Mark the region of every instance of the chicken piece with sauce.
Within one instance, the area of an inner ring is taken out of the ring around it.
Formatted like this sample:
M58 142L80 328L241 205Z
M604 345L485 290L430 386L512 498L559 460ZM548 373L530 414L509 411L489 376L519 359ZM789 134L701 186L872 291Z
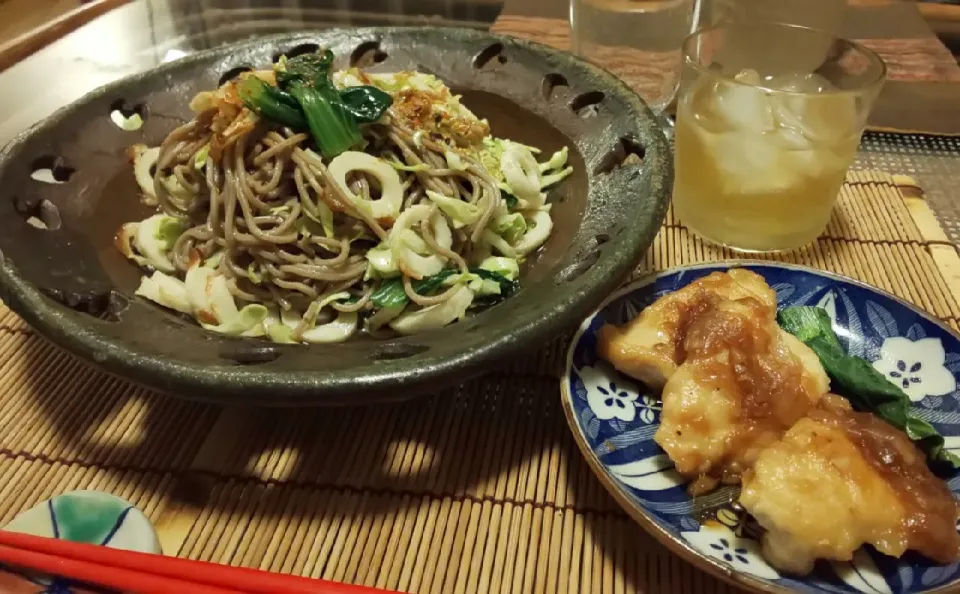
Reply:
M829 380L816 355L796 338L782 331L777 324L775 306L754 297L746 297L734 300L723 300L698 315L688 326L681 347L686 358L664 387L661 423L654 438L675 464L678 472L694 481L688 488L693 495L710 490L719 483L738 484L742 473L752 466L763 448L775 442L796 422L810 412L829 387Z
M800 420L777 442L761 452L752 470L745 472L740 502L767 531L762 542L765 559L783 571L801 574L810 572L816 559L848 561L862 544L869 543L883 553L898 557L911 548L944 565L960 559L960 537L956 530L958 505L946 484L931 473L922 454L906 435L872 414L853 412L845 399L829 394L808 417Z
M601 328L598 337L599 355L623 373L639 380L655 391L662 390L666 382L684 360L683 340L688 328L702 313L721 301L752 297L772 310L776 310L776 294L758 274L743 269L733 269L725 273L715 272L661 298L643 310L639 316L620 327L609 325Z

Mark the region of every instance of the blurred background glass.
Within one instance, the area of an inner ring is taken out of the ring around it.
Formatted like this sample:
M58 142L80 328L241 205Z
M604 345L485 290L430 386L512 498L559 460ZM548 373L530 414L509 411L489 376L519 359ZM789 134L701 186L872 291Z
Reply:
M696 26L701 0L570 0L571 45L573 51L615 74L636 89L651 108L659 113L670 104L676 94L680 70L680 48L683 40Z
M701 23L714 25L739 21L757 20L795 24L825 31L834 35L839 35L848 0L704 0L703 18Z

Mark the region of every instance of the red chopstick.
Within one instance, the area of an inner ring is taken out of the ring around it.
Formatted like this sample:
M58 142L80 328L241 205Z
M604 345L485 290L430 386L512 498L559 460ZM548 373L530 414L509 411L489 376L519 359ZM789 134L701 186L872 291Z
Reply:
M389 591L366 587L199 561L122 550L0 530L0 563L140 594L168 594L172 593L211 594L241 593L254 594L381 594Z

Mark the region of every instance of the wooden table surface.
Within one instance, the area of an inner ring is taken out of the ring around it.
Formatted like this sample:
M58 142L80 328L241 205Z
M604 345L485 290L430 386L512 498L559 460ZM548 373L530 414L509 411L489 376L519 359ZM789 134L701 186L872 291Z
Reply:
M898 0L850 0L840 31L842 36L860 41L880 55L888 65L889 77L870 119L872 127L906 131L918 131L948 134L960 134L960 66L947 48L933 33L914 2ZM556 0L507 0L504 9L492 27L492 31L540 41L562 49L569 49L568 2Z
M491 27L494 31L535 39L562 48L569 48L568 0L506 0L498 14L498 3L485 0L461 0L457 3L420 0L397 3L338 0L277 0L273 2L244 0L95 0L51 30L41 31L42 39L26 39L30 54L0 73L4 88L22 91L0 94L0 144L38 120L104 83L144 70L185 53L267 32L320 28L334 25L421 24L425 16L437 24ZM873 127L960 135L960 68L949 51L932 32L914 2L895 0L851 0L840 34L860 40L880 54L890 67L890 77L870 119ZM100 17L101 8L113 8ZM0 65L5 55L0 47ZM15 49L23 55L23 44Z

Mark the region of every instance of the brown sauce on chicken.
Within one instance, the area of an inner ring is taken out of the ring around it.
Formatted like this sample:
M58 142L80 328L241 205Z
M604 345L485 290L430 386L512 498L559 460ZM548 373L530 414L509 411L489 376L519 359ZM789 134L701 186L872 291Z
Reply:
M852 411L845 399L838 396L829 396L823 399L820 408L808 415L818 422L841 429L858 449L867 462L893 489L904 507L904 527L910 547L941 563L950 563L960 559L960 536L956 528L958 509L956 500L945 482L934 475L929 468L924 454L903 433L873 414Z
M760 450L778 439L798 420L808 414L815 405L821 393L816 384L784 342L776 324L774 311L757 299L749 297L716 305L701 312L689 326L682 344L684 361L693 369L693 377L705 388L736 395L739 410L733 433L728 439L728 456L713 467L710 474L724 483L738 483L742 472L751 466Z
M703 381L709 383L727 382L740 394L741 418L790 426L813 407L807 394L814 389L799 362L782 343L779 334L770 330L776 323L771 312L756 299L746 298L735 302L736 309L716 308L706 311L689 327L683 345L686 361L699 361L698 374ZM726 361L716 356L721 353L727 353Z

